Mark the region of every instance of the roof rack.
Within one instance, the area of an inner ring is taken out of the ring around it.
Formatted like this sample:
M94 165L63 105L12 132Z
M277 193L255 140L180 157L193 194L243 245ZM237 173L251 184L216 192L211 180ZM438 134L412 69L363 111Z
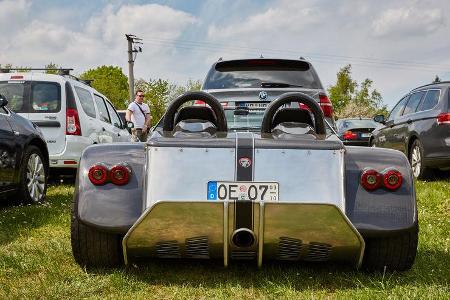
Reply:
M0 68L0 73L9 73L12 71L21 71L25 72L32 71L58 71L57 75L70 75L70 71L73 71L73 68L32 68L20 67L18 68Z
M450 83L450 81L441 81L437 82L434 82L420 86L413 89L412 91L425 87L433 85L446 84Z
M64 76L83 83L89 86L91 86L92 81L94 80L86 79L81 79L71 74L70 75L70 71L73 71L73 68L0 68L0 73L9 73L12 71L26 72L33 71L57 71L56 75L59 75Z

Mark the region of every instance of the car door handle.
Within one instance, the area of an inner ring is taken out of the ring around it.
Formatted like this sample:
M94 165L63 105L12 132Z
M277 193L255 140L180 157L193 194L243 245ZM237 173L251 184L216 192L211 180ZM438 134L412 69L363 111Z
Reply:
M119 138L121 136L119 132L118 134Z
M103 127L102 126L102 131L106 131L107 130Z
M409 118L407 121L408 124L411 124L412 122L411 118L410 120Z

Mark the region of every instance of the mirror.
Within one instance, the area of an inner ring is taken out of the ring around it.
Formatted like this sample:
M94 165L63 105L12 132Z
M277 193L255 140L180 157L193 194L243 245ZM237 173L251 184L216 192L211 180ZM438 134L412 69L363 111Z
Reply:
M7 105L8 103L7 98L0 94L0 107L3 107Z
M372 119L376 122L380 123L385 124L385 119L384 115L380 114L378 115L377 115Z

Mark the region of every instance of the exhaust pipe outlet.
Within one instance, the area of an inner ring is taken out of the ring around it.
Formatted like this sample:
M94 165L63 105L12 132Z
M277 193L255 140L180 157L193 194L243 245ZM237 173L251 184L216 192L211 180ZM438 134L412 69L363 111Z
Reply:
M249 229L245 228L241 228L234 231L231 239L234 245L241 248L245 248L250 247L254 245L256 240L255 234Z

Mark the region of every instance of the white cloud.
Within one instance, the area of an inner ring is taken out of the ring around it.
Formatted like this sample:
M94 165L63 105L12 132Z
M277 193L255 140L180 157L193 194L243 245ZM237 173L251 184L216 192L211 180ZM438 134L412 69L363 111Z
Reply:
M109 5L105 7L99 15L89 17L83 27L76 30L71 29L63 23L50 23L46 20L34 19L29 9L30 3L24 0L20 0L20 6L15 7L8 2L9 13L3 15L3 22L8 25L17 18L30 20L22 25L22 29L17 28L4 40L0 57L0 63L12 63L13 65L38 67L43 66L51 61L65 67L74 67L77 73L103 64L123 66L126 71L127 61L127 45L125 37L125 33L131 33L143 38L152 37L175 39L179 37L186 28L196 22L195 17L184 12L165 6L153 4L139 5L124 5L116 9ZM169 54L162 45L143 45L144 52L139 54L139 63L146 69L156 70L163 68L161 64ZM136 74L142 76L146 75Z
M372 26L375 36L388 36L408 38L412 36L430 34L435 33L438 29L444 25L443 9L433 8L435 9L422 9L419 7L406 7L404 8L389 9L382 13L378 18L373 21Z

